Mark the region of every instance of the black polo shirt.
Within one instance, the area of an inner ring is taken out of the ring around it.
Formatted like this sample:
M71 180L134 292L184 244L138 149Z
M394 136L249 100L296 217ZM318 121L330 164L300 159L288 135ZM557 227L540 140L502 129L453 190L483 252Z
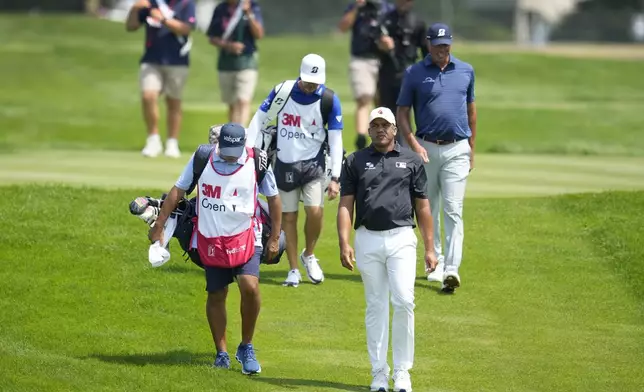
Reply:
M367 230L382 231L407 226L415 227L414 212L414 199L427 199L426 188L427 176L420 156L409 149L396 144L394 150L384 154L380 153L372 145L348 156L342 169L341 196L353 195L355 199L356 215L354 226L355 230L364 225Z

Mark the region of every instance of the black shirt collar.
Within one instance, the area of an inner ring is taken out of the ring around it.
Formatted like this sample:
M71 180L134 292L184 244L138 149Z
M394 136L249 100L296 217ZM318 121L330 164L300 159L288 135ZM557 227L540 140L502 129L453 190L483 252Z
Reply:
M377 150L375 148L372 143L368 148L372 156L373 155L386 155L384 154L383 154ZM394 148L392 152L394 152L394 151L399 154L400 152L401 147L399 143L397 142L395 142Z

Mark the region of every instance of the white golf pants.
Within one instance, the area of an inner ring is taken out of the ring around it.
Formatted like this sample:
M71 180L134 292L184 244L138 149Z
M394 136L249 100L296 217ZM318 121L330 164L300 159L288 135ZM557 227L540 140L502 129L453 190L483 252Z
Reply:
M390 369L387 363L389 330L389 301L390 295L393 309L392 328L393 370L408 370L412 368L414 356L414 286L416 274L416 256L417 238L411 226L384 231L371 231L361 226L355 233L355 250L356 264L363 281L366 304L365 322L368 352L373 370Z
M421 139L417 139L428 153L429 161L425 166L427 177L427 191L434 224L434 248L436 256L445 273L453 272L457 274L462 260L464 232L463 225L463 203L465 195L466 181L469 174L471 150L467 139L447 145L438 145ZM440 218L441 214L443 218L446 247L444 255L441 244Z

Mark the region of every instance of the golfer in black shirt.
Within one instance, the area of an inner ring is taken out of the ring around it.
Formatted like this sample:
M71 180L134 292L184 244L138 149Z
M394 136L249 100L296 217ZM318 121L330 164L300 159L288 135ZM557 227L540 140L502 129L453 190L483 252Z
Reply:
M416 214L425 249L424 256L426 271L431 273L436 267L437 261L433 248L433 223L428 199L426 193L426 174L421 158L412 151L399 145L394 139L397 132L394 115L389 109L380 107L373 110L370 115L369 132L372 142L370 146L352 154L347 158L342 170L341 197L337 218L337 226L341 252L341 262L344 267L352 271L354 260L363 280L366 302L366 330L368 351L372 367L371 391L388 391L390 369L387 361L389 326L389 296L394 310L392 322L392 335L394 392L411 391L411 383L408 371L412 368L414 356L414 285L416 274L416 258L417 238L414 231ZM355 204L356 209L355 228L355 253L349 242Z

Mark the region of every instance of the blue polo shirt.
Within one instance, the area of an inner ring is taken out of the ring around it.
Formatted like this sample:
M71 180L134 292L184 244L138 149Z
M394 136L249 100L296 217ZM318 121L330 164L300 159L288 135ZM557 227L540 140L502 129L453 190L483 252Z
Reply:
M251 32L248 17L244 15L232 32L229 38L229 41L244 43L244 49L241 55L235 55L221 49L218 64L218 69L224 71L237 71L247 69L257 69L257 62L254 55L257 51L257 46L256 41ZM215 7L206 35L210 38L216 37L221 39L238 5L232 5L224 1L219 4ZM257 2L253 0L251 3L251 12L259 24L263 25L261 9Z
M406 70L397 102L397 106L413 107L416 126L416 136L427 137L432 140L440 140L465 139L471 136L466 105L475 101L475 75L473 66L450 55L450 61L443 72L433 63L430 56L411 66Z
M371 39L367 38L369 27L369 21L357 16L352 28L350 48L350 52L352 56L367 58L377 58L379 55L379 51L375 43ZM383 15L396 8L394 5L387 2L386 0L381 3L381 14ZM356 8L356 3L354 1L348 5L344 13L345 15Z
M304 93L296 82L291 92L290 99L301 105L310 105L320 100L326 88L325 85L320 85L314 93L308 94ZM336 93L333 97L333 106L329 113L329 117L325 119L327 123L327 130L343 130L343 124L341 103ZM276 95L274 87L260 106L260 110L265 113L267 113Z
M145 51L140 62L160 65L189 66L189 53L182 57L180 52L183 45L187 42L188 36L177 36L165 26L157 27L150 26L146 20L150 13L150 8L144 8L139 11L139 22L145 25ZM167 0L166 3L175 13L174 18L190 25L194 28L196 20L195 15L195 5L194 0ZM157 0L150 0L151 8L158 8Z

